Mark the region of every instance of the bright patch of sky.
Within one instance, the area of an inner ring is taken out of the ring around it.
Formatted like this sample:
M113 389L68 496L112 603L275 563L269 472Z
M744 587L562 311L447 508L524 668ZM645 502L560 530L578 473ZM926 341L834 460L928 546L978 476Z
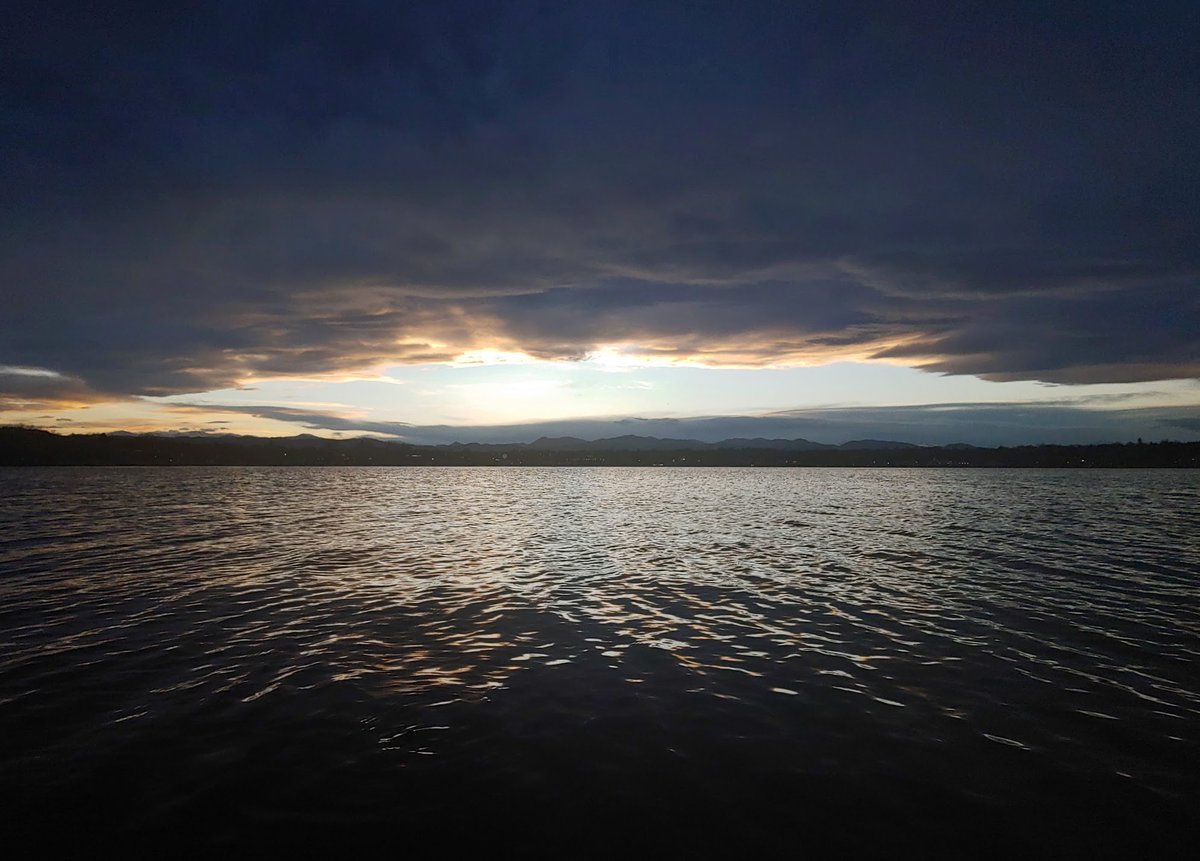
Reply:
M350 415L364 419L425 424L473 425L524 422L573 417L622 416L679 417L726 414L760 414L777 410L822 406L895 405L966 402L991 403L1087 398L1092 406L1103 406L1109 399L1123 407L1195 404L1200 388L1196 380L1078 386L1052 386L1031 382L994 383L969 376L943 376L894 365L844 362L814 367L774 369L725 369L656 366L615 368L602 362L509 362L492 364L397 366L385 369L378 379L261 381L250 387L160 399L163 404L287 406Z

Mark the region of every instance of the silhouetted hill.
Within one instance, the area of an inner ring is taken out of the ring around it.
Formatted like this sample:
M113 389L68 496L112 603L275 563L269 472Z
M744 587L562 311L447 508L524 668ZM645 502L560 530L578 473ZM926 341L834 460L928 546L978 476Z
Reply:
M706 444L697 440L667 439L629 435L624 435L618 437L606 438L593 441L587 444L587 449L591 451L671 451L692 450L706 447Z
M667 439L630 435L608 438L589 441L573 437L541 437L528 445L529 448L548 451L671 451L706 448L712 445L696 440Z
M813 442L805 439L797 439L733 438L712 444L716 447L723 448L769 449L801 451L837 448L835 446Z
M549 451L678 451L720 449L752 449L807 450L833 449L837 446L812 442L804 439L797 439L733 438L710 443L692 439L678 439L625 435L589 441L573 437L562 437L556 438L542 437L529 444L531 448ZM880 443L881 447L901 448L910 445L905 443Z
M655 466L1005 467L1200 467L1200 443L1163 442L1070 446L1045 445L1008 448L928 447L868 440L841 447L819 445L803 440L726 440L718 443L633 437L588 441L569 438L545 439L529 444L461 444L425 446L367 438L332 440L305 434L288 438L207 435L187 436L116 434L65 435L22 427L0 427L0 465L199 465L326 466L420 465Z
M531 448L543 450L565 451L584 450L592 446L592 442L573 437L541 437L529 444Z
M869 439L855 440L841 444L838 448L846 450L890 450L914 448L921 447L914 444L908 443L890 441Z

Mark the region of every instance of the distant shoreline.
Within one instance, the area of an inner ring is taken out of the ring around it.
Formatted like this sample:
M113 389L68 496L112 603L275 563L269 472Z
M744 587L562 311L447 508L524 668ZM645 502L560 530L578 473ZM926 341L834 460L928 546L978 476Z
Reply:
M924 447L865 440L856 448L825 446L802 440L727 441L717 444L635 437L590 442L579 440L545 440L524 444L462 444L423 446L365 438L330 440L308 435L284 438L125 435L62 435L30 428L0 427L0 466L450 466L811 467L997 468L1200 468L1200 442L1117 443L1073 446L1047 445L989 448L965 446Z

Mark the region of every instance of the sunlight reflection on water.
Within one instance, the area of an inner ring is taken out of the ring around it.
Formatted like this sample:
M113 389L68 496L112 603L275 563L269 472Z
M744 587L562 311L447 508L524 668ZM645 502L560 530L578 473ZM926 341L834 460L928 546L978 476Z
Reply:
M223 824L211 833L234 842L246 823L341 816L360 825L404 815L435 818L465 793L492 801L514 794L554 806L568 788L600 810L617 795L670 812L740 809L740 837L767 847L866 803L880 816L908 817L921 794L982 820L1063 804L1062 794L1087 790L1142 818L1188 809L1197 792L1200 630L1199 474L1191 472L677 469L0 469L0 731L0 780L7 794L36 800L113 792L140 811L128 829L164 827L189 809L220 810ZM117 762L161 763L149 772L118 775ZM808 798L807 820L788 805ZM790 818L761 817L787 806Z

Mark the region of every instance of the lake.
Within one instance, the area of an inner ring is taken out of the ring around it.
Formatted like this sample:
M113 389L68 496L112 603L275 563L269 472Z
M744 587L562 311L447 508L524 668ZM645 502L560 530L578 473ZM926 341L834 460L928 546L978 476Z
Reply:
M1123 840L1166 851L1192 847L1200 799L1200 471L505 468L37 468L0 470L0 778L6 838L35 835L47 843L314 849L384 847L396 854L466 845L557 854L762 851L793 856L863 849L969 855L981 848L1111 850Z

